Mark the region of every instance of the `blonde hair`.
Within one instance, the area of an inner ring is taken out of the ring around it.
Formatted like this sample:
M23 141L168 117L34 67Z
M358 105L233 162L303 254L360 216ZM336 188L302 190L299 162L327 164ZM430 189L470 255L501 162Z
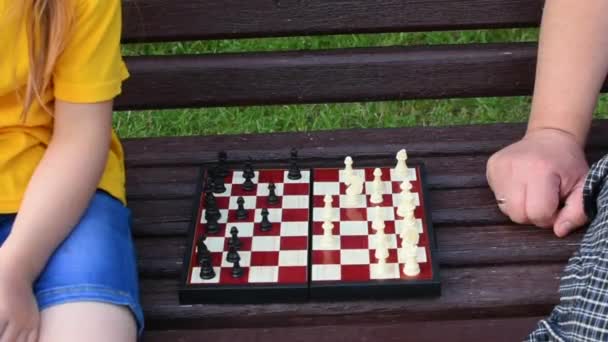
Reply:
M24 96L23 119L36 100L49 113L51 112L42 101L42 95L51 85L52 73L56 62L63 50L72 25L73 16L71 0L20 0L22 4L22 13L26 22L26 28L28 36L29 70L28 80Z

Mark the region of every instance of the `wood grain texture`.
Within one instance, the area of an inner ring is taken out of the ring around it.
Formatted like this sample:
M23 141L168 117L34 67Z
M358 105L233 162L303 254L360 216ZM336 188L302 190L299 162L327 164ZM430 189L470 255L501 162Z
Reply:
M571 235L563 239L555 238L549 230L543 230L535 227L510 225L506 224L491 226L470 226L440 227L436 228L438 240L438 255L441 268L448 267L469 267L494 265L527 264L555 262L565 262L572 254L578 246L581 236L580 232ZM138 261L140 273L145 277L170 277L175 278L179 276L183 265L183 257L187 247L185 236L172 236L170 237L143 237L136 239L136 245L138 252Z
M350 301L239 305L222 304L178 305L178 281L171 279L144 279L141 284L142 290L142 301L151 329L176 329L185 328L208 329L233 328L262 328L376 323L388 321L398 323L413 321L519 317L546 315L556 302L558 281L563 265L559 264L531 265L524 267L520 265L482 266L459 268L446 268L441 271L442 293L440 297L393 300L356 300Z
M540 20L543 2L538 0L457 0L451 1L431 0L409 1L390 0L382 1L349 0L339 1L307 0L254 0L245 2L236 0L195 1L191 0L124 0L124 42L161 41L305 35L410 31L537 26Z
M499 44L364 48L314 51L221 54L190 56L150 56L125 58L132 76L124 85L125 92L117 99L117 109L178 108L185 107L317 103L436 98L531 95L535 71L536 45L531 43L506 43Z
M202 340L217 342L235 342L284 341L301 342L305 341L328 342L344 341L387 342L432 342L441 341L460 342L481 341L504 342L520 341L531 331L541 317L526 317L520 318L465 320L418 322L407 322L399 324L384 323L360 325L326 326L310 327L297 327L234 329L151 331L145 333L143 340L147 342L164 342L169 341L192 342L198 342Z
M480 125L445 127L425 127L362 129L327 131L232 135L219 135L180 137L124 139L126 162L129 168L148 166L192 166L216 162L217 153L221 150L229 151L229 159L240 164L252 156L258 165L286 163L291 147L297 147L301 161L310 162L310 166L327 165L339 165L345 155L351 155L360 162L377 161L394 162L395 152L402 148L407 148L409 157L423 162L428 158L436 156L452 156L459 155L473 159L488 155L521 138L525 131L525 124L486 124ZM604 139L604 132L608 131L608 120L594 120L587 145L591 157L596 159L608 150L608 140ZM465 160L457 165L452 165L445 170L450 170L454 167L462 168ZM476 164L478 174L485 172Z

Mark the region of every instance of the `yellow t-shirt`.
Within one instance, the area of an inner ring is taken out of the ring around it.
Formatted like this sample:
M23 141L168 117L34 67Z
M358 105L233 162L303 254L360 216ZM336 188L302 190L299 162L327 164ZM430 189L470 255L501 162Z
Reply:
M52 137L53 118L35 101L24 123L21 119L22 101L28 73L28 53L25 23L23 19L11 14L15 12L12 8L16 0L0 0L0 213L13 213L18 211L25 190L30 178L42 157ZM71 0L75 15L74 30L68 38L66 48L57 61L52 80L52 87L41 96L51 110L55 99L76 103L92 103L110 100L120 93L122 83L129 75L120 53L121 17L121 0ZM105 190L125 203L125 175L122 145L113 130L111 146L106 167L98 188Z

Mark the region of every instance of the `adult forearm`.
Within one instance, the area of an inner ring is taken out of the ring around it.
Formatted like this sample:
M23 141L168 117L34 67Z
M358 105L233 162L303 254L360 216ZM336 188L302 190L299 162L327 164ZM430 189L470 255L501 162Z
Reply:
M537 71L531 115L528 126L528 131L540 128L554 128L573 134L580 144L584 144L587 135L599 92L608 71L608 21L604 18L608 10L608 0L596 0L575 1L567 0L550 0L546 2L541 28Z
M0 250L0 259L17 266L33 280L41 271L56 248L68 235L82 216L99 182L107 159L110 137L110 131L106 134L84 130L80 132L73 132L70 136L53 139L30 181L10 235Z

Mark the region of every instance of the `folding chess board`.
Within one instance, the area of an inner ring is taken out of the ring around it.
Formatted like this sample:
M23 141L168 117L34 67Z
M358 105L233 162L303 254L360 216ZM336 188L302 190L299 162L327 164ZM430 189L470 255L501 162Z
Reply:
M214 194L220 214L217 231L211 234L207 229L205 194L203 190L208 179L206 170L202 170L195 212L184 263L183 282L180 291L180 301L185 304L205 303L291 302L312 299L352 299L440 295L440 288L435 239L429 212L425 183L424 165L408 165L408 177L396 176L391 167L371 165L353 169L364 181L364 189L357 202L346 205L346 186L344 182L344 169L334 168L302 169L300 180L289 179L287 169L265 169L254 171L254 188L248 191L243 188L243 171L229 171L225 179L225 191ZM403 271L404 263L402 255L399 251L401 222L397 213L398 197L401 192L400 186L403 181L411 181L416 207L414 213L419 234L416 257L420 270L417 276L406 276ZM374 177L373 170L380 166L383 191L382 202L378 205L383 212L386 239L388 243L388 257L381 273L374 252L377 241L372 225L372 208L377 205L370 202L370 191ZM321 243L323 236L323 207L326 194L332 197L333 243L329 245ZM238 230L240 266L243 272L237 277L233 276L233 263L228 261L232 227ZM214 275L211 279L202 279L198 247L202 237L208 250ZM246 219L237 219L237 200L241 196L248 214ZM270 230L262 231L260 224L264 207L268 210L268 220L273 224ZM272 205L268 203L269 183L274 183L278 201Z

